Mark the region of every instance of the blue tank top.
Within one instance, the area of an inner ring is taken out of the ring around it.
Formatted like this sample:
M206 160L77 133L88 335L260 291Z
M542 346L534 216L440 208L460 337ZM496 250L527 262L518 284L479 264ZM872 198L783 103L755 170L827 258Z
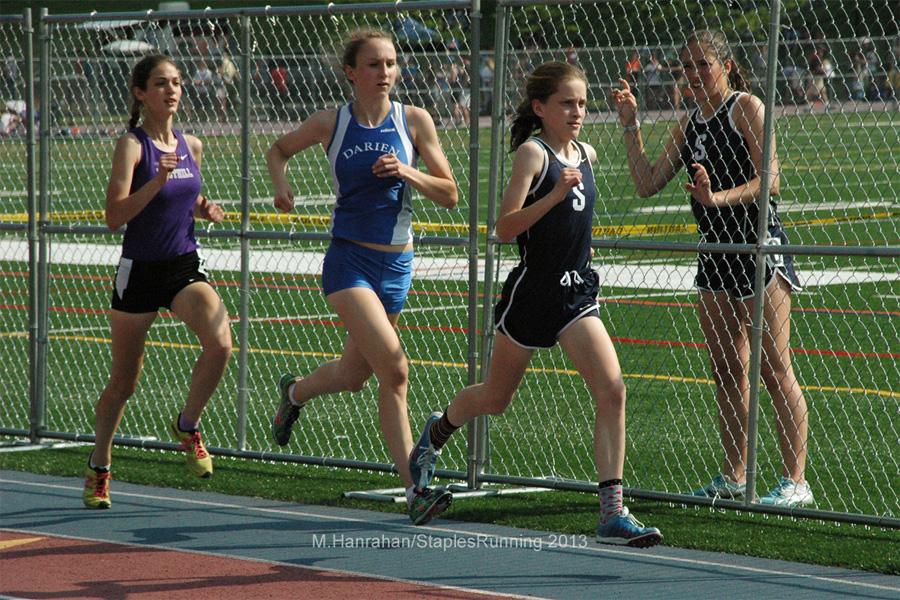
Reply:
M596 189L593 172L585 149L579 142L573 142L578 151L578 158L575 164L563 163L543 140L532 136L527 142L537 143L544 152L542 172L534 179L522 206L527 207L546 195L552 190L559 178L561 170L566 167L578 168L582 175L581 184L569 191L563 201L553 207L527 230L517 236L519 251L522 262L531 270L543 273L555 273L574 270L580 271L590 264L593 211L596 197Z
M148 261L167 260L196 250L198 245L194 235L194 221L193 210L202 185L200 172L180 131L173 130L177 142L176 151L178 163L167 181L144 209L128 222L123 241L122 257L135 260ZM134 128L129 131L136 136L141 145L141 159L133 173L130 193L134 193L157 175L160 156L166 153L156 147L142 128Z
M331 232L333 236L350 240L381 244L406 244L412 240L411 219L412 215L410 186L400 178L378 178L372 172L372 166L381 155L388 153L396 155L400 161L411 166L416 163L416 153L407 124L403 104L392 101L392 109L384 121L376 127L365 127L359 124L353 115L349 103L339 108L333 136L327 148L336 194L336 201L332 215Z

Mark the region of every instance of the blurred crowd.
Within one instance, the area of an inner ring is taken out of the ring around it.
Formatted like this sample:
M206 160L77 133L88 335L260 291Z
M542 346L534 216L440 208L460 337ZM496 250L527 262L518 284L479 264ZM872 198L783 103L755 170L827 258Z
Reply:
M900 36L891 39L862 37L851 41L816 39L789 31L778 51L781 69L776 78L779 103L826 108L834 102L887 102L896 108L900 99ZM397 93L400 100L428 107L439 127L460 127L470 122L471 89L479 90L479 116L492 114L495 61L489 52L482 53L477 74L473 72L468 54L450 46L426 53L402 52ZM344 95L342 75L326 57L318 55L258 57L250 65L253 119L292 121L304 118L315 109L337 104ZM207 121L234 121L239 109L241 75L227 35L196 36L179 51L184 78L184 117ZM686 82L677 47L625 49L626 57L619 73L606 73L611 67L602 60L614 50L579 48L573 45L563 50L560 58L586 69L598 80L614 85L622 75L648 110L677 110L686 107ZM61 93L54 88L54 103L83 102L93 116L124 114L127 106L116 90L127 89L122 78L135 56L101 56L73 61L69 84L74 88ZM6 55L0 64L0 136L20 135L24 130L25 112L22 58ZM758 94L765 92L768 45L749 42L741 44L738 58ZM545 61L548 51L533 47L510 56L514 82L518 72L527 73L538 56ZM58 113L55 103L51 115Z

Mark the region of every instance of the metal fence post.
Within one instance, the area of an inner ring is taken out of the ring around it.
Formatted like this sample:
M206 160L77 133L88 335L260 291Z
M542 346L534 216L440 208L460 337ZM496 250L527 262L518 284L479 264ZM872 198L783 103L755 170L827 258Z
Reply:
M760 179L759 209L757 231L757 250L754 255L757 267L754 284L755 295L751 326L751 341L749 375L750 394L748 415L746 481L745 504L756 502L756 491L759 401L761 364L762 356L761 347L764 330L763 314L765 298L765 266L766 256L762 251L768 240L768 219L771 183L773 175L771 169L774 145L774 105L780 17L780 0L774 0L771 5L771 17L769 31L768 65L766 87L762 171Z
M30 426L32 443L37 440L37 430L41 424L40 418L41 394L38 383L39 346L38 271L39 240L37 218L35 136L34 101L34 68L33 29L31 10L27 7L23 12L22 42L24 50L25 64L26 138L26 168L27 192L29 276L28 310L29 350Z
M483 310L482 325L483 323L481 377L482 381L489 370L493 337L492 321L494 268L496 259L494 250L497 242L492 237L497 207L496 199L500 185L500 171L499 167L502 163L502 156L505 80L502 74L505 67L505 47L508 23L506 17L506 9L501 3L496 6L495 49L495 62L491 124L491 164L499 166L490 170L488 189L488 203L487 210ZM480 416L473 421L469 429L469 448L467 468L467 479L468 487L476 489L481 486L480 478L489 460L489 420L487 416Z
M471 97L469 159L469 232L468 255L469 269L468 304L468 334L467 385L475 384L478 380L478 294L479 290L478 273L479 250L478 245L479 234L478 229L478 172L480 100L477 88L480 47L480 0L473 0L470 43L471 57L470 87L473 91ZM477 452L479 445L478 437L481 429L477 419L467 429L467 484L471 490L477 486L476 478L478 469ZM482 354L482 362L487 358Z
M471 385L477 382L478 347L477 318L478 296L478 261L479 257L478 240L478 206L479 184L478 186L480 96L476 82L478 77L480 60L481 17L480 10L480 0L472 0L471 30L469 43L470 51L470 88L471 92L469 150L469 226L468 249L469 276L468 303L468 333L467 384Z
M37 277L37 332L35 378L35 393L30 422L31 441L36 442L40 436L40 431L45 428L46 400L46 375L48 356L49 259L48 235L44 230L49 224L49 199L50 173L49 169L51 125L50 104L50 52L49 48L51 25L44 20L48 13L46 7L40 10L41 21L39 27L39 100L40 104L39 117L39 163L38 254ZM33 118L33 104L30 118Z
M240 279L238 374L238 403L237 448L246 449L249 355L249 306L250 282L249 239L246 235L250 229L250 155L249 125L250 109L250 23L248 15L242 15L240 19L241 27L241 85L240 89L241 103L240 120L241 124L241 197L240 262L241 266Z

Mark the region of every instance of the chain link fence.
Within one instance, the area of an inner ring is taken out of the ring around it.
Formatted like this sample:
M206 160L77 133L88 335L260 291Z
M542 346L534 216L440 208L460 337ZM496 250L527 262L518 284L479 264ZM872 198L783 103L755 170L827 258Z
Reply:
M722 453L712 370L698 318L693 280L698 251L702 251L685 191L674 182L652 200L637 199L609 92L632 69L650 159L690 105L678 54L686 34L703 26L725 30L757 93L771 106L783 176L778 204L805 291L791 296L791 346L795 369L809 410L808 477L816 498L815 509L768 509L744 502L716 500L717 505L896 526L900 473L894 451L900 382L898 334L897 106L883 90L897 32L835 9L817 11L809 39L787 18L772 37L770 6L732 8L631 1L497 4L494 51L480 51L481 14L470 3L451 1L128 14L41 15L38 75L26 78L23 18L0 19L0 55L18 58L4 74L4 93L18 101L32 85L40 134L40 168L28 168L25 125L0 139L4 168L0 175L2 289L0 320L0 374L5 404L0 433L91 440L94 404L107 381L110 358L107 308L121 238L102 227L104 192L114 143L128 121L128 73L138 57L156 50L173 56L184 75L184 102L175 126L204 141L204 193L227 209L226 222L198 231L214 282L232 316L238 352L204 416L203 433L219 453L271 459L391 469L378 424L374 383L360 393L325 397L307 408L287 450L278 449L269 438L269 420L277 402L276 381L282 372L304 373L340 353L344 334L318 288L333 197L328 159L312 151L297 155L289 167L298 207L288 216L273 209L264 155L270 144L315 110L336 106L351 95L339 67L341 39L351 30L371 26L394 32L401 62L396 99L430 110L461 191L458 209L446 212L419 198L415 205L416 262L411 293L399 328L410 363L409 413L415 429L483 370L492 342L490 311L502 280L517 260L515 249L488 236L509 165L507 124L529 70L546 60L568 60L583 68L589 80L589 115L581 139L598 149L595 266L601 273L601 316L613 337L628 386L626 484L634 495L702 505L713 500L683 496L719 471ZM536 354L514 402L502 417L474 422L469 440L456 435L441 458L441 473L475 485L514 483L590 491L597 485L591 450L594 408L582 381L557 349ZM164 426L182 406L198 344L172 315L162 314L150 332L143 375L120 428L120 443L170 449ZM758 386L758 435L749 461L761 494L778 479L783 459L766 386ZM808 54L825 44L835 67L823 93ZM851 71L856 50L882 56L880 71ZM29 204L23 174L40 173L38 209ZM767 43L777 41L777 68L768 70ZM837 22L854 21L853 36L835 34ZM731 252L771 254L771 249L734 245Z
M25 399L31 396L28 372L31 348L29 342L32 311L31 275L34 264L28 251L29 234L34 232L34 223L29 226L28 207L35 197L28 192L33 189L33 169L29 168L28 160L34 141L27 130L27 80L25 57L31 54L30 38L26 35L32 23L23 16L3 15L0 19L0 104L0 152L3 167L0 171L0 245L2 256L0 263L3 284L0 288L0 377L5 403L3 425L29 429L29 402Z
M881 29L879 18L849 19L860 24L851 37L828 36L847 15L829 2L816 16L831 19L800 25L787 19L771 31L776 3L751 7L712 3L695 13L690 2L669 4L639 1L538 3L513 0L500 2L496 33L497 85L492 91L503 107L498 117L513 114L529 71L546 60L568 61L580 67L588 77L589 113L581 138L599 151L595 170L598 192L595 263L602 276L601 314L614 339L628 386L626 483L668 500L702 487L723 469L715 379L737 386L708 345L700 328L694 279L698 252L721 251L699 239L681 174L654 198L639 200L628 170L623 137L609 91L626 78L635 90L648 158L654 163L680 117L694 108L680 56L685 38L696 29L719 29L733 40L733 58L745 68L753 89L772 109L782 181L776 207L792 243L787 249L761 248L761 255L791 253L806 291L792 295L790 333L794 367L808 411L809 437L805 448L784 447L785 457L809 452L806 473L819 509L853 513L872 511L896 515L900 480L893 445L900 394L897 249L898 135L896 100L881 91L854 96L848 90L825 97L813 83L820 73L807 68L807 54L847 56L890 51L898 31ZM560 350L540 354L507 415L491 422L488 481L540 478L591 481L596 475L591 457L593 406L578 374L566 367ZM760 496L777 483L782 473L778 418L765 384L751 391L750 429L725 429L725 437L752 439L746 470L756 476ZM883 87L889 71L870 56L871 81L865 87ZM729 302L715 307L728 318L748 322L753 315ZM512 155L496 153L499 186ZM777 42L775 74L767 68L767 44ZM751 374L761 355L757 349L744 365ZM756 251L726 239L732 253ZM500 246L496 252L506 258L515 250ZM848 493L848 480L854 489L866 488L867 494ZM506 119L497 118L494 127L506 127ZM757 304L763 290L755 286Z

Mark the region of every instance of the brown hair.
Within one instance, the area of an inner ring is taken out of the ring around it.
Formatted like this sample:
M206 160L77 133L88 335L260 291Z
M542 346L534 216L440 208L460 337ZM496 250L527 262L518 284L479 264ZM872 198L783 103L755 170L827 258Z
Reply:
M720 62L731 61L732 67L728 76L728 83L731 89L736 91L749 92L750 87L742 68L735 58L729 43L724 33L717 30L697 30L686 39L683 49L692 43L696 43L706 50L712 52Z
M380 29L374 28L363 28L355 31L348 37L344 45L342 60L342 65L355 68L357 56L361 48L369 41L375 39L383 39L393 44L394 42L392 35Z
M128 124L129 129L136 127L141 115L142 102L137 99L133 93L133 88L136 87L146 91L149 78L153 70L161 64L168 62L177 68L177 66L171 58L165 55L156 54L146 56L139 61L133 68L130 78L129 90L131 91L131 99L130 118Z
M527 79L525 89L525 96L518 106L511 127L511 151L515 151L535 131L541 128L542 124L540 118L533 112L532 103L535 99L543 103L556 92L562 82L572 79L577 79L587 83L586 75L578 68L566 62L551 61L538 65Z

